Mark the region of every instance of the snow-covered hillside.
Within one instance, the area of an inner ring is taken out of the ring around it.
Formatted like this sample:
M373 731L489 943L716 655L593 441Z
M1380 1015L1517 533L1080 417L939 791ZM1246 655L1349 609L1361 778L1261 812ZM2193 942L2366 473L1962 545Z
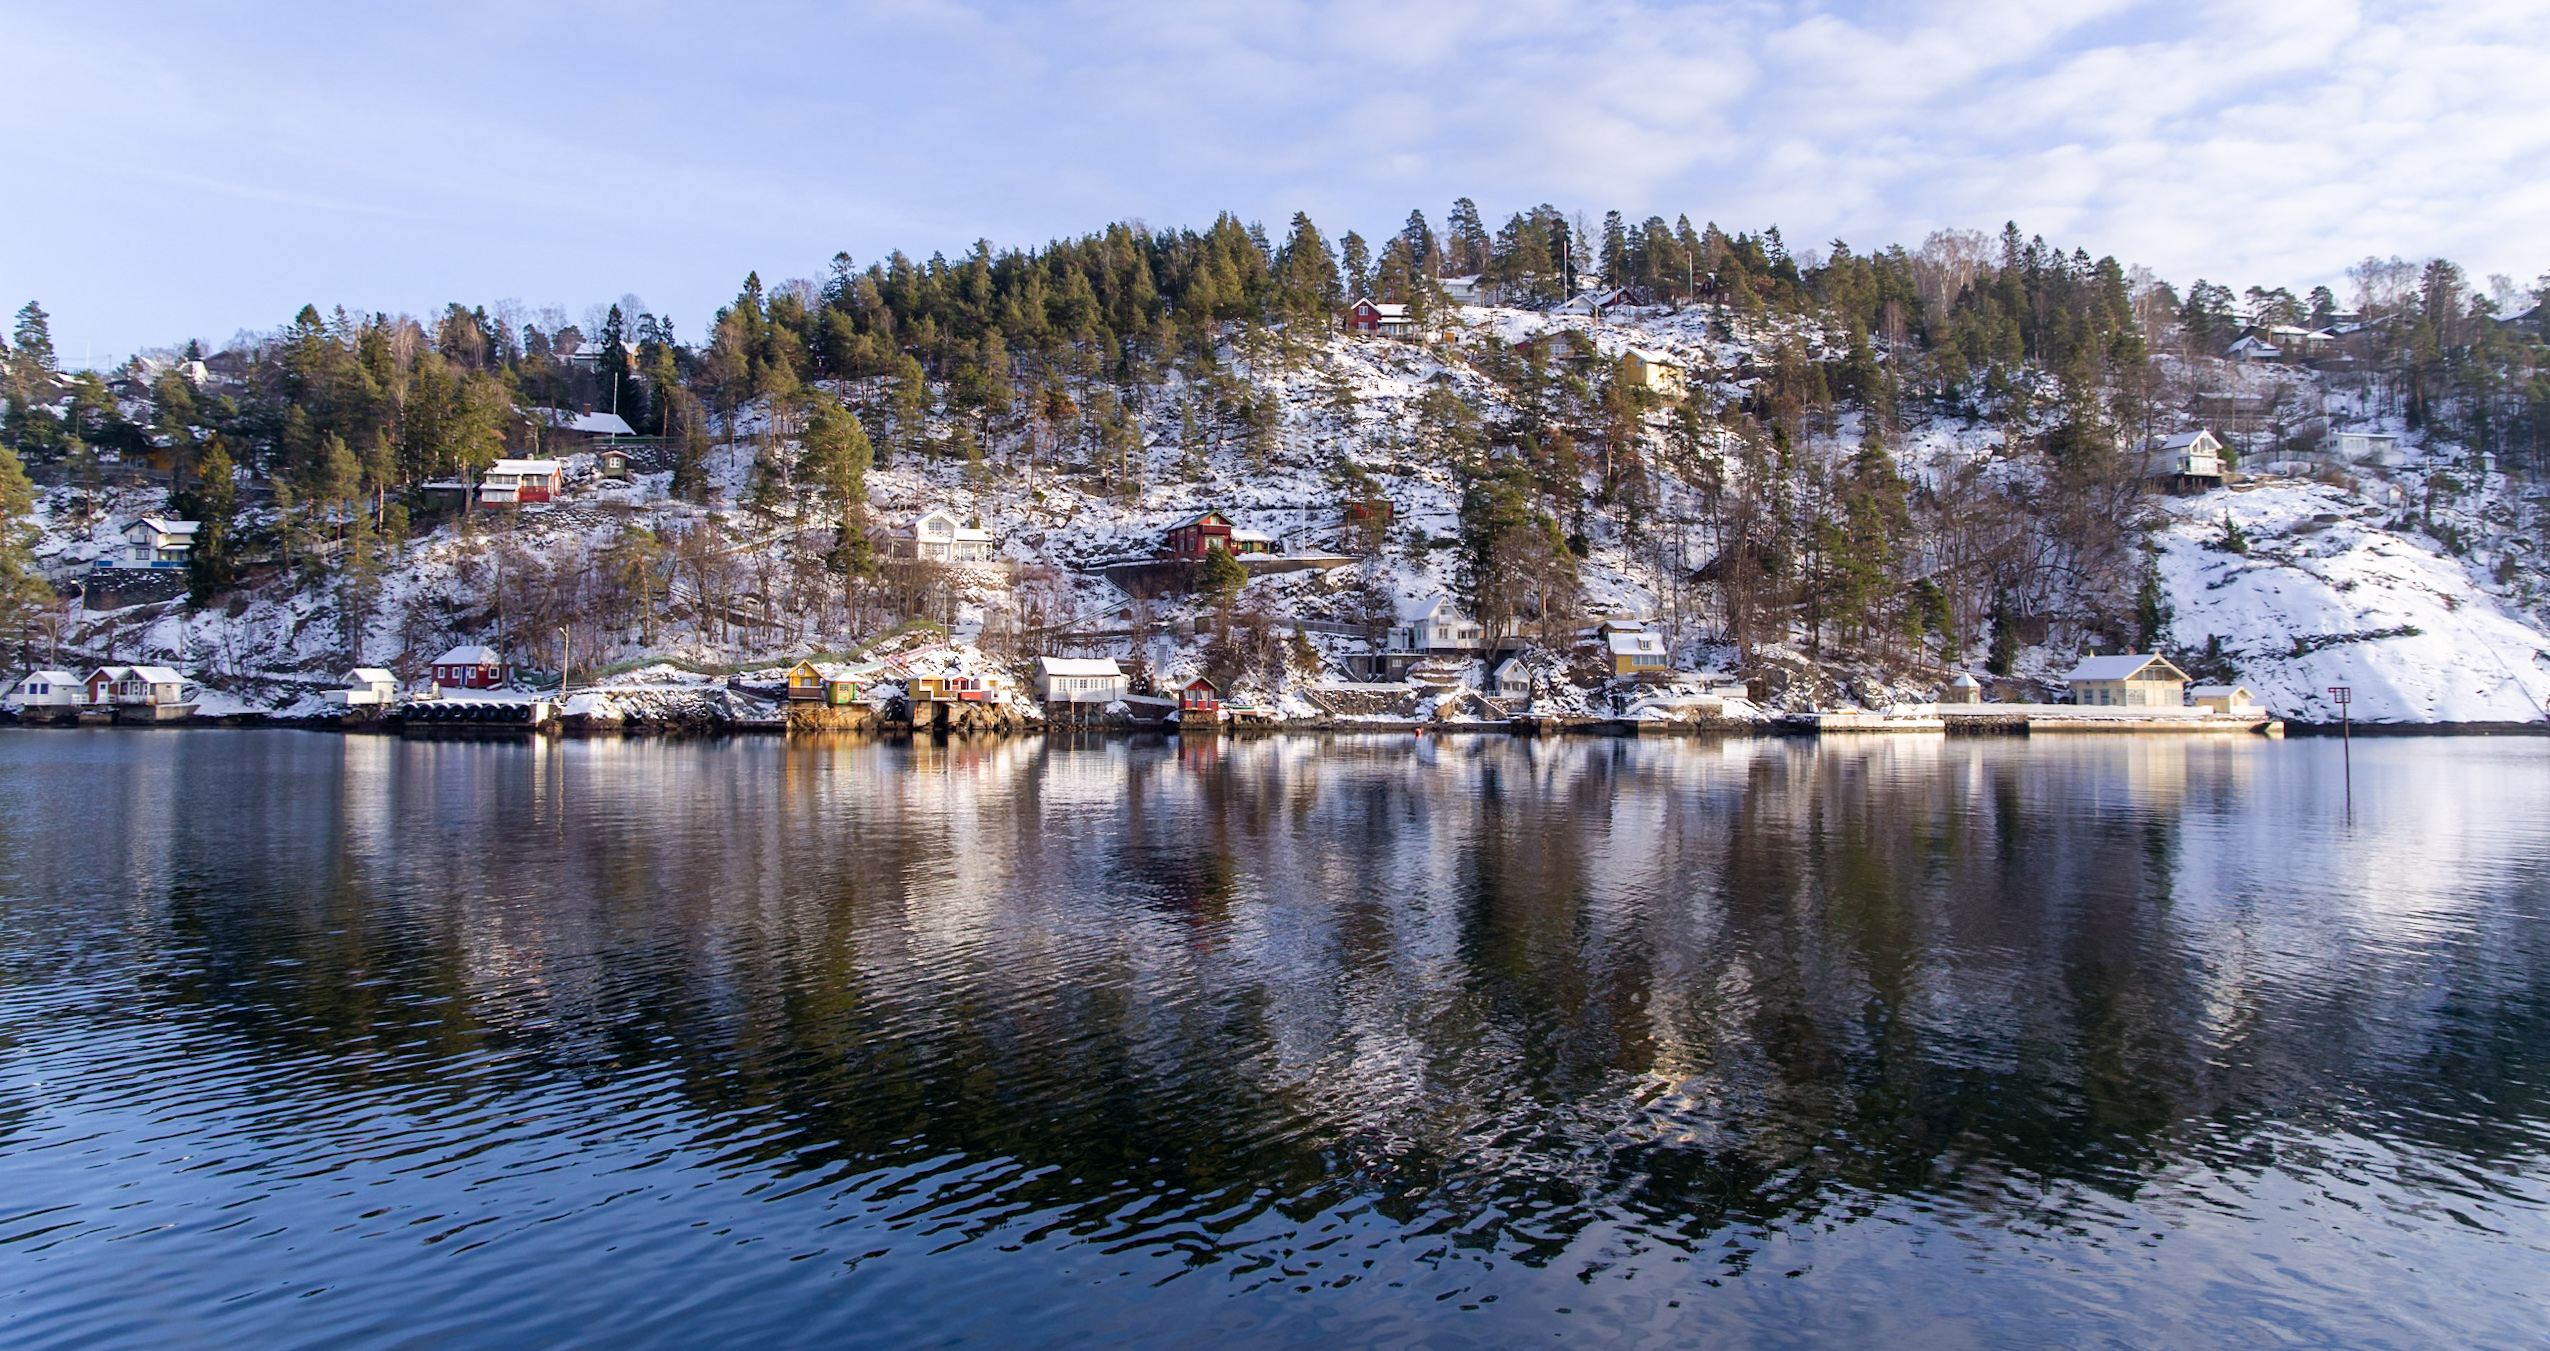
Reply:
M2550 699L2550 636L2507 606L2455 559L2401 518L2384 484L2356 492L2306 480L2278 480L2171 502L2169 526L2158 536L2159 562L2179 646L2198 651L2217 638L2243 681L2272 709L2310 721L2338 720L2331 687L2350 688L2354 719L2379 722L2542 722ZM2247 551L2230 552L2228 522Z
M1568 329L1598 372L1634 348L1681 367L1698 404L1715 412L1749 396L1773 348L1830 357L1836 337L1792 317L1738 324L1694 309L1561 318L1525 311L1468 311L1457 339L1428 344L1332 334L1225 352L1209 377L1175 369L1125 400L1141 447L1119 458L1083 441L1027 448L1026 432L987 437L983 463L915 453L911 436L867 481L872 513L888 526L940 506L991 531L1013 572L960 576L945 617L960 637L1018 628L1026 576L1049 588L1042 623L1076 618L1070 650L1139 653L1163 680L1205 669L1200 602L1127 596L1101 577L1104 566L1149 556L1169 527L1208 509L1283 540L1288 552L1346 547L1338 503L1356 492L1387 496L1397 514L1385 548L1367 563L1256 578L1239 600L1280 632L1307 624L1275 684L1336 678L1363 640L1344 631L1385 591L1401 613L1457 591L1463 481L1423 429L1427 399L1447 391L1485 423L1513 414L1514 386L1487 369L1517 342ZM2540 723L2550 702L2550 634L2543 633L2518 488L2503 476L2431 455L2412 441L2403 466L2350 466L2315 479L2266 475L2194 497L2144 499L2158 527L2150 538L2176 652L2248 684L2278 714L2334 721L2328 686L2352 686L2359 721ZM58 640L80 657L167 660L208 681L214 706L304 709L349 664L414 667L452 641L509 640L525 664L552 663L551 633L503 614L504 569L536 566L588 588L616 567L605 555L635 525L668 542L713 526L732 587L707 595L707 563L666 563L653 600L662 622L578 622L572 660L587 669L671 655L703 670L848 647L864 633L804 603L839 586L795 549L832 528L811 501L747 513L757 461L793 455L761 410L746 409L709 460L709 501L673 502L664 472L613 485L586 478L566 502L448 523L406 543L370 591L272 576L198 613L173 604L105 614L70 612ZM1632 614L1667 629L1678 667L1726 669L1742 659L1693 598L1707 553L1660 548L1655 524L1640 541L1613 509L1570 519L1585 617ZM1961 652L1888 637L1877 655L1771 637L1753 649L1755 662L1850 671L1775 700L1922 698L1953 671L1982 665L1987 636L1967 632ZM2006 477L2034 472L2010 452L2008 426L1909 407L1890 444L1916 492L1969 472ZM59 572L113 547L115 526L158 500L48 491L42 556ZM1861 413L1840 407L1798 458L1828 473L1859 441ZM2019 674L2057 678L2080 653L2083 634L2057 630L2017 657ZM1270 434L1253 440L1206 416L1235 395L1275 400ZM1701 490L1659 476L1650 523L1691 508ZM1597 709L1598 663L1587 657L1562 705ZM882 381L827 384L834 395L871 411L886 401ZM1661 457L1671 414L1652 406L1636 431L1647 454ZM946 447L961 421L945 404L929 410L924 436ZM2225 366L2221 380L2243 389L2270 377ZM2277 371L2273 381L2310 387L2313 372ZM1489 673L1476 661L1453 678L1482 685Z

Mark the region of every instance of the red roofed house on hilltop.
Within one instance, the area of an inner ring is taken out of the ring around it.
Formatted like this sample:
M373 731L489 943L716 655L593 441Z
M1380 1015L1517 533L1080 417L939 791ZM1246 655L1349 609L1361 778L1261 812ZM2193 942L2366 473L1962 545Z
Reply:
M1384 336L1405 336L1415 331L1415 323L1406 304L1376 302L1367 297L1357 300L1349 311L1346 322L1347 331L1359 334L1376 334Z

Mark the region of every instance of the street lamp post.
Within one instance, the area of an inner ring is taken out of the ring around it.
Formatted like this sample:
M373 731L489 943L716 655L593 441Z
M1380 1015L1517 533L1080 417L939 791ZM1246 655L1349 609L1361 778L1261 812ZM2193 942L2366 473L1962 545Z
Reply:
M569 627L562 624L557 630L561 637L561 682L559 694L562 700L567 692L571 652L571 637Z

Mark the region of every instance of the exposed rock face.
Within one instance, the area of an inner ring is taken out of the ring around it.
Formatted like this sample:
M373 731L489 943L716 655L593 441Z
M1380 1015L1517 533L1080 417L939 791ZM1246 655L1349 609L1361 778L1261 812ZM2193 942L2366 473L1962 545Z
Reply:
M854 703L849 705L793 704L786 709L786 727L791 734L806 732L862 732L880 730L886 721L878 709L864 703Z

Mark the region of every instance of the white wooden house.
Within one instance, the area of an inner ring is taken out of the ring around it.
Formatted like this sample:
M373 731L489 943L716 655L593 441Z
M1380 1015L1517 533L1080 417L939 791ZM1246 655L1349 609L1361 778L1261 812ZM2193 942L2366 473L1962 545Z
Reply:
M1035 677L1038 698L1045 703L1084 704L1108 704L1122 699L1127 691L1127 679L1116 660L1049 657L1039 657Z
M1471 652L1485 647L1485 627L1478 621L1463 614L1447 598L1435 597L1402 608L1403 625L1391 631L1386 642L1392 651L1419 653Z
M119 566L131 568L181 569L187 565L192 543L201 523L147 514L129 524L123 532L126 544Z
M397 700L398 679L389 669L355 668L347 677L348 683L345 688L327 691L325 697L329 703L350 708L387 706Z
M121 717L127 710L157 716L182 716L192 709L184 676L168 667L109 665L95 669L85 681L85 703L96 709L114 708Z
M83 686L79 678L66 670L48 668L31 671L12 687L6 702L24 709L47 710L63 710L73 708L82 700Z
M1534 693L1535 673L1518 655L1509 657L1495 667L1490 677L1488 693L1497 698L1507 700L1531 698Z
M2201 429L2154 439L2147 444L2142 457L2144 474L2147 478L2165 481L2173 487L2199 489L2220 486L2225 476L2221 461L2222 443L2207 429Z
M957 565L990 562L994 555L994 538L989 532L965 524L946 508L932 508L915 517L911 522L888 532L888 552L891 557Z

